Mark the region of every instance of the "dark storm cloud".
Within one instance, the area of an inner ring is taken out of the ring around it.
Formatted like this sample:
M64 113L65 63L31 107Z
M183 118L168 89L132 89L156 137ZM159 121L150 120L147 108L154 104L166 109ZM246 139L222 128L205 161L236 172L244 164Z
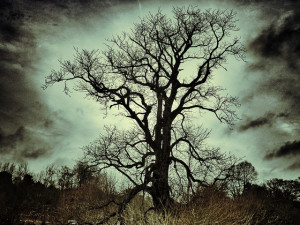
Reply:
M40 135L27 129L27 127L32 127L37 130L41 129L42 125L45 121L54 119L47 118L50 116L49 108L41 103L42 101L39 96L39 91L33 87L30 74L33 70L33 63L38 59L35 51L36 43L34 35L24 26L25 20L24 14L19 11L14 9L14 5L5 4L12 8L1 8L0 33L0 40L2 44L0 46L0 127L2 131L0 135L0 154L3 156L9 156L10 159L20 162L27 159L34 159L46 155L52 150L50 143L46 143ZM1 6L3 7L4 1Z
M32 131L30 131L21 126L14 133L6 135L0 130L0 154L10 155L10 159L11 158L21 163L24 159L35 159L39 157L47 155L52 148L45 142L41 141L39 135ZM38 142L39 146L36 146Z
M293 156L300 155L300 141L296 141L292 142L287 142L282 146L274 151L266 155L265 154L265 159L269 160L270 159L284 157L289 156Z
M299 70L299 62L298 58L300 54L300 42L299 38L300 34L300 15L295 12L289 12L287 16L281 19L279 18L269 25L270 26L263 30L259 36L254 40L250 44L249 48L254 49L255 53L261 57L270 58L274 60L279 59L283 59L286 64L292 72Z
M298 162L296 162L292 164L288 167L285 169L290 170L296 170L300 169L300 161Z
M291 124L296 128L295 131L299 133L300 122L300 78L299 74L300 68L300 63L299 59L300 53L300 13L299 15L300 4L293 1L288 1L286 5L277 1L262 1L262 4L268 5L272 2L274 3L273 8L278 9L272 11L272 16L266 16L265 19L270 22L255 38L248 43L248 51L254 58L254 62L248 67L250 75L253 71L258 72L257 79L256 88L251 87L246 95L243 99L245 103L254 98L260 96L265 96L277 99L277 103L273 107L278 110L288 112L288 114L281 119L285 122ZM276 117L270 116L250 121L246 124L241 126L241 130L244 130L255 127L260 127L264 125L271 125L274 121ZM280 129L280 127L274 127L271 129ZM275 139L278 137L272 137Z
M255 38L248 43L248 51L252 53L256 58L256 62L249 66L250 70L257 70L265 72L261 80L261 84L258 89L253 91L253 95L258 94L258 91L276 95L285 101L290 101L290 103L294 105L295 111L299 109L299 104L294 104L299 102L299 97L300 81L299 74L300 64L299 60L300 52L300 5L299 1L291 0L284 1L272 0L265 0L261 1L255 0L245 0L239 2L242 4L256 6L261 12L261 20L270 21L269 25L264 28ZM268 14L266 14L266 9L269 9Z
M24 120L28 116L28 111L31 107L27 107L27 102L31 100L35 101L39 100L36 92L30 88L30 82L29 78L26 74L30 71L32 64L35 59L35 39L33 34L24 27L24 14L17 10L11 1L1 1L0 28L0 74L1 72L0 81L0 126L6 130L11 128L13 129L20 126L18 120ZM23 111L25 114L23 118Z
M41 56L37 51L38 39L44 32L48 31L55 32L55 25L63 25L63 23L83 22L90 16L102 13L105 8L117 3L120 1L98 0L77 0L73 1L49 0L1 0L0 3L0 132L0 155L9 156L20 161L23 158L36 158L47 155L54 148L55 142L49 138L47 141L41 133L48 133L48 135L62 135L59 131L60 127L69 125L59 115L51 111L47 105L42 102L40 87L34 83L37 71L36 66ZM39 29L46 26L46 28Z
M245 123L240 125L239 127L239 131L245 131L249 129L252 129L261 127L266 125L271 126L272 126L275 121L276 123L276 119L280 118L284 118L290 116L286 113L282 113L275 115L277 114L271 113L269 113L265 115L265 116L254 119L253 120L249 119L245 121Z
M259 70L264 72L261 82L257 90L252 94L255 95L261 93L266 93L277 97L281 100L290 104L291 116L299 118L300 106L300 76L299 78L300 64L299 60L300 52L300 14L294 11L289 11L286 15L282 15L276 19L266 28L249 44L248 48L257 58L256 62L250 66L250 70Z
M248 119L241 122L238 127L238 131L253 131L245 134L256 141L253 144L259 153L263 153L263 160L274 160L274 164L270 163L272 170L276 168L280 165L284 165L282 169L291 172L300 169L300 149L299 145L300 125L300 63L299 59L300 51L300 2L296 0L288 0L284 1L276 0L235 0L236 5L240 6L240 10L246 8L256 13L256 18L252 21L257 23L261 30L253 31L245 44L249 59L248 67L245 71L245 83L250 80L254 82L247 87L246 84L240 96L242 106L246 109L244 113ZM269 149L273 149L271 152L265 152Z

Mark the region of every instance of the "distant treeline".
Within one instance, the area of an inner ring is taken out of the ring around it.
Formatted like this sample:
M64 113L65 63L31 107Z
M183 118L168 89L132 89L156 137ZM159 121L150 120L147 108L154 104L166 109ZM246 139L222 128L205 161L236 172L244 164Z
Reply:
M30 172L26 164L16 165L12 163L0 164L0 225L21 224L67 224L68 220L75 220L80 224L95 224L115 210L114 200L123 198L131 187L124 185L121 189L116 187L115 179L93 170L83 163L79 163L72 168L64 166L58 168L53 165L49 166L43 171L37 174ZM152 204L150 197L142 193L133 200L123 215L126 224L166 224L166 220L171 224L192 224L197 223L206 224L300 224L300 178L293 180L272 179L261 185L255 184L257 173L252 165L248 162L243 162L237 165L232 166L230 177L225 181L206 187L199 187L195 193L173 193L178 202L178 206L172 215L162 217L154 212L144 213ZM108 202L113 203L106 207L102 205ZM116 221L110 220L106 224L112 224Z

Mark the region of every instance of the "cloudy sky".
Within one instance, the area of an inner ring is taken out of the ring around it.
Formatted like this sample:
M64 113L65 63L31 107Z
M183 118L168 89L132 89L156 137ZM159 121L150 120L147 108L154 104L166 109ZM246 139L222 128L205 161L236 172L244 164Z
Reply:
M237 12L239 35L246 48L246 62L228 60L227 71L221 70L216 73L215 83L226 88L228 93L239 97L241 106L237 111L240 119L231 130L208 115L204 118L195 115L195 119L205 127L213 129L209 143L252 163L256 167L261 180L276 177L290 179L296 179L300 173L300 63L299 58L300 4L295 0L280 1L276 0L211 1L199 0L188 1L146 0L33 0L0 0L0 162L28 162L30 169L37 171L52 163L59 165L72 165L82 154L81 148L97 138L104 125L114 123L123 126L127 123L123 118L117 117L112 113L105 114L100 106L80 93L72 93L70 97L63 93L63 86L57 85L42 91L43 81L51 70L59 67L58 59L71 59L74 53L74 47L81 49L100 49L104 47L105 39L131 28L133 24L150 11L155 11L159 8L169 15L173 6L190 5L205 9L209 8L232 9Z

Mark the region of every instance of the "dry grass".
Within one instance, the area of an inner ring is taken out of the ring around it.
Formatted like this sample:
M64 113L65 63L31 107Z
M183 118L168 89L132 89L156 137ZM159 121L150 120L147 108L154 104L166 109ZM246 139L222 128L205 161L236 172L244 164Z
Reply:
M296 218L297 212L297 207L291 207L290 203L281 202L280 205L274 205L274 199L269 198L266 193L257 191L250 192L235 199L229 198L225 191L215 186L212 186L207 188L203 188L197 191L195 195L189 196L191 200L189 204L184 204L176 203L176 207L170 213L160 214L152 210L145 213L148 209L152 207L152 202L150 196L137 195L127 206L120 218L116 217L112 218L106 224L108 225L119 224L118 219L127 225L211 225L258 225L260 224L285 225L299 224ZM70 219L75 219L81 224L87 223L96 224L101 221L113 212L117 210L117 206L112 204L107 208L98 208L111 198L119 201L124 197L122 193L117 193L112 189L106 188L107 184L102 179L95 179L75 189L61 191L59 200L56 206L56 212L54 216L59 224L64 224Z
M298 224L293 222L286 220L281 216L285 215L278 211L274 211L275 206L270 204L266 198L261 198L251 193L234 200L226 196L224 192L213 189L206 189L194 200L192 204L186 205L177 205L176 212L168 214L164 216L153 211L149 211L146 216L144 215L145 209L149 206L150 203L146 201L147 207L141 205L141 199L134 199L128 206L122 218L125 224L154 225L176 225L180 224L185 225L210 225L214 224L219 225L250 225L267 224L278 225L287 224L285 225ZM115 220L107 224L114 224Z
M164 216L153 211L149 211L145 216L143 208L138 201L134 200L127 208L122 218L125 224L156 225L176 225L180 224L187 225L192 225L196 224L207 225L215 224L222 225L236 225L241 224L245 225L260 224L260 222L264 220L263 203L261 202L248 202L246 205L244 201L236 201L224 196L221 197L211 192L209 196L203 196L193 203L189 205L181 206L179 210L175 213L171 213ZM107 224L114 224L115 220L114 220ZM257 217L259 211L261 215Z

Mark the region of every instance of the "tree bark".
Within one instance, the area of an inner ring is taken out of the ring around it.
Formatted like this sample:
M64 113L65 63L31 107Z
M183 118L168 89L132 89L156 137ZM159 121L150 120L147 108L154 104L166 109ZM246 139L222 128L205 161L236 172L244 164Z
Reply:
M155 163L155 167L153 173L153 180L152 185L151 194L153 201L154 207L157 211L162 212L164 212L169 211L172 205L173 201L170 195L170 189L169 185L168 180L169 162L166 161L158 158L157 162Z
M171 123L169 119L170 109L165 103L165 106L162 120L161 122L162 134L159 140L162 141L161 148L160 150L156 152L156 160L155 165L153 171L152 194L153 204L157 211L162 212L167 212L171 210L173 204L173 200L170 195L169 176L170 155L171 149L170 145L171 141Z

